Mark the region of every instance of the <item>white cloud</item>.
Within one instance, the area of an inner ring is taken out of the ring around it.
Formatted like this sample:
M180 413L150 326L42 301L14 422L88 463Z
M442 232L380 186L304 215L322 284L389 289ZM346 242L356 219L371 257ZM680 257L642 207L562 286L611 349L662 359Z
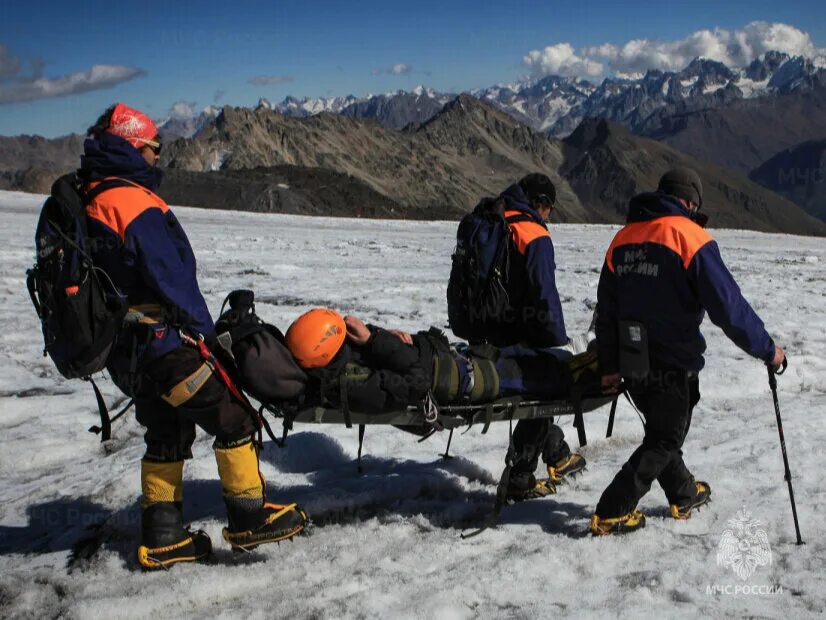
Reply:
M643 39L631 40L621 46L610 44L583 48L582 55L605 62L613 72L625 74L641 73L651 69L674 71L682 69L697 56L722 62L730 67L743 67L765 52L774 50L792 55L801 55L813 59L825 52L815 46L809 34L787 24L755 21L738 30L715 29L697 31L682 39L670 41Z
M523 58L523 63L534 75L601 76L606 70L619 76L640 75L651 69L678 71L686 67L694 58L701 57L722 62L731 67L744 67L766 51L779 51L794 56L801 55L826 65L826 49L817 48L808 33L788 24L754 21L741 29L729 30L720 28L700 30L678 40L635 39L622 44L607 43L583 48L577 53L570 44L564 42L529 52Z
M249 83L257 86L274 85L293 82L295 77L291 76L256 76L249 80Z
M412 73L413 69L412 65L403 63L399 63L389 67L373 69L370 73L375 76L386 74L387 75L408 75Z
M89 70L73 73L57 78L25 78L0 82L0 104L4 104L67 96L111 87L138 77L145 76L146 72L139 68L111 65L94 65Z
M196 115L195 108L198 102L192 101L188 101L180 100L173 103L168 113L169 117L177 119L183 119L192 117Z
M533 50L523 57L523 64L530 68L533 75L544 75L553 74L567 76L597 76L603 74L604 68L600 62L578 56L575 52L573 47L568 43L560 43L555 45L546 47L542 50Z

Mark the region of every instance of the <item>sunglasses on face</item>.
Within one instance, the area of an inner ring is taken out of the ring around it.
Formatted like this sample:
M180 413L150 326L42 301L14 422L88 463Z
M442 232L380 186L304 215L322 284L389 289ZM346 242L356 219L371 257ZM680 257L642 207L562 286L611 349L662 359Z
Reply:
M144 146L150 149L156 155L160 155L162 149L162 145L159 141L143 139L139 139L144 143Z

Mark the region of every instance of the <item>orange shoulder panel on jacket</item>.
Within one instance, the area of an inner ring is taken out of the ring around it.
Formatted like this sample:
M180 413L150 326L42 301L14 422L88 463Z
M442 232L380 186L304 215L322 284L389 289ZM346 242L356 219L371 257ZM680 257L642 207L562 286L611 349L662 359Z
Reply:
M123 186L109 189L94 198L86 207L87 216L96 219L118 234L121 240L125 240L126 230L131 222L147 209L158 208L165 214L169 209L165 201L149 190L134 183L134 186ZM89 187L93 187L98 183L92 183Z
M606 262L610 270L614 272L613 253L617 247L625 245L637 245L645 243L653 243L665 246L680 256L684 268L688 267L697 251L713 239L709 233L690 219L682 216L666 216L643 222L636 222L627 225L617 233L606 254Z
M519 253L524 255L527 247L531 242L541 237L550 237L548 229L544 226L533 221L522 221L509 224L515 245ZM516 211L506 211L504 215L508 217L521 213Z

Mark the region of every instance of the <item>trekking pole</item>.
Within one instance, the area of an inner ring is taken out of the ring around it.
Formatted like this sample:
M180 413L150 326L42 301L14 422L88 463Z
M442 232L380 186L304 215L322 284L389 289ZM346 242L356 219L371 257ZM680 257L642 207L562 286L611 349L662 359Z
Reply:
M782 454L784 462L785 472L785 478L788 484L788 488L797 540L796 544L799 545L805 544L801 536L793 490L791 473L788 460L781 417L779 402L777 392L777 386L776 375L783 375L789 363L784 359L781 368L776 370L771 364L767 364L768 375L770 388L772 392L776 416Z

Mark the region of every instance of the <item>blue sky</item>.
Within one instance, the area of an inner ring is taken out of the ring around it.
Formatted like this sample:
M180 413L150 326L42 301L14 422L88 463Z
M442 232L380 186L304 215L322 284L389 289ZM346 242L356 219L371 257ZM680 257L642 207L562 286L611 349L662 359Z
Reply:
M376 93L423 84L444 91L457 92L557 70L592 78L647 62L645 55L623 64L605 57L591 59L583 50L610 43L620 47L631 39L678 42L703 29L740 30L753 21L787 24L805 32L819 50L826 46L826 3L821 1L641 2L440 2L230 2L225 4L186 2L135 2L125 8L114 2L22 2L3 0L0 27L0 135L35 134L50 136L82 131L112 102L122 100L162 119L177 100L193 103L198 110L209 104L254 105L261 96L277 101L288 95L317 96ZM82 78L95 65L111 65L110 69ZM66 95L44 98L43 91L56 88ZM527 65L522 58L536 49L536 62ZM35 83L36 78L54 81L64 76L74 76L63 82Z

